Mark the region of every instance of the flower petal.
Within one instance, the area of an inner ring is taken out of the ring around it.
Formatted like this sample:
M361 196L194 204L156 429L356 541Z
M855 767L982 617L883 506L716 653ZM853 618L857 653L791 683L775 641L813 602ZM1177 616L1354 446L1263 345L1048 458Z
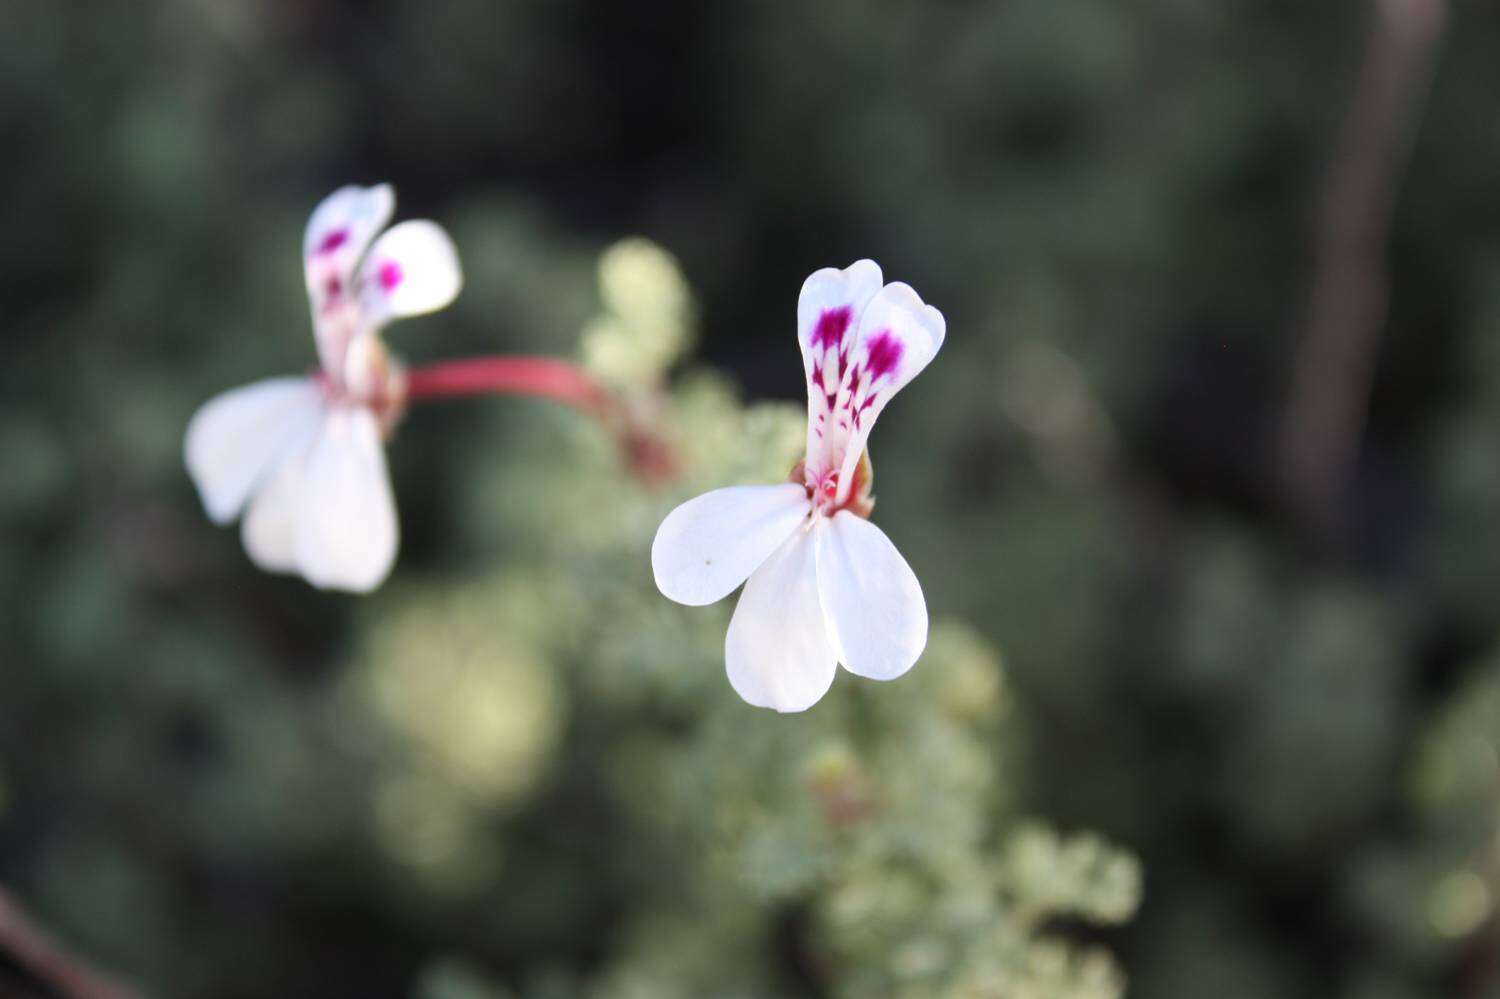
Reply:
M319 359L324 370L337 385L342 372L345 350L364 325L354 280L355 268L378 232L387 224L394 208L394 192L388 184L371 187L346 186L328 197L313 211L304 236L304 268Z
M224 524L236 518L255 488L289 449L295 446L319 419L324 405L320 389L309 377L284 377L261 381L222 393L200 407L189 422L184 441L184 461L209 516L215 523Z
M871 679L888 680L902 675L916 662L925 647L928 630L928 616L921 587L912 570L886 535L875 524L842 510L832 518L818 551L818 588L839 660L852 672Z
M857 362L863 359L873 385L885 385L883 400L887 399L915 377L932 360L944 341L946 325L943 315L934 306L926 305L910 285L895 281L882 288L861 313L855 346Z
M864 306L881 290L883 278L880 267L872 260L862 259L844 269L824 268L814 272L805 281L799 294L798 309L798 332L807 368L810 372L814 361L821 361L825 349L837 347L844 341L846 334L855 331ZM848 315L839 315L846 308Z
M323 312L330 297L345 297L350 293L349 282L356 265L378 232L387 224L394 210L394 192L390 185L382 184L372 187L346 186L325 198L312 213L305 231L303 255L306 281L315 317Z
M838 447L838 441L848 436L831 427L831 415L846 371L849 352L863 311L869 301L880 291L883 279L880 267L871 260L859 260L846 269L824 268L809 276L802 287L798 303L798 333L808 384L809 425L807 454L815 467L829 462L818 462L819 455Z
M777 549L808 515L811 505L803 486L789 483L777 485L727 487L703 494L678 506L663 520L652 545L652 566L657 585L665 597L695 607L712 603L731 593Z
M430 221L416 220L401 223L384 232L375 242L361 265L357 281L365 314L375 326L394 318L417 315L437 310L451 303L461 289L462 277L456 250L449 236L441 227Z
M321 431L321 426L314 428L294 451L288 453L261 485L251 500L241 525L242 544L256 566L268 572L294 572L297 568L298 527L306 485L308 462Z
M785 712L803 711L817 702L830 688L836 669L836 653L829 636L819 597L817 578L817 551L822 524L808 529L798 529L749 577L730 623L725 642L727 675L735 691L748 703Z
M926 305L910 286L899 282L886 285L861 312L848 366L830 421L841 426L847 424L852 432L841 461L839 499L847 498L855 467L877 417L891 397L920 373L935 356L945 337L945 319L936 308Z
M397 551L399 532L385 457L376 417L367 407L349 407L331 412L307 459L301 507L297 514L297 565L304 577L315 586L366 592L378 586L389 573Z

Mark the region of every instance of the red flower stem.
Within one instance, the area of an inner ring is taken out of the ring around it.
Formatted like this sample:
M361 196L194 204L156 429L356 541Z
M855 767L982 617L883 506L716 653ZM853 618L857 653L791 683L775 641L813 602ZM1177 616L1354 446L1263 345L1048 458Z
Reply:
M600 420L619 440L630 468L648 485L674 478L678 467L671 448L649 428L638 423L629 408L575 364L552 358L529 356L500 356L464 359L426 365L406 372L406 400L416 402L481 395L521 395L552 399L574 407Z
M437 363L410 370L407 375L407 399L417 401L495 394L527 395L553 399L595 415L604 415L611 397L602 386L574 364L552 358L529 356L498 356L473 358Z
M58 941L39 927L27 913L4 890L0 888L0 959L14 964L38 984L48 986L47 992L66 999L138 999L138 993L108 978L78 957L66 951ZM4 982L12 982L9 974L3 976ZM22 989L25 994L34 994L32 989Z

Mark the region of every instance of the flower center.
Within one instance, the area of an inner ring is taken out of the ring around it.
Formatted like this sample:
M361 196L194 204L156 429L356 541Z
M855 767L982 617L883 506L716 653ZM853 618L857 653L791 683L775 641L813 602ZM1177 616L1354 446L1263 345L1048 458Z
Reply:
M407 376L403 365L390 355L379 338L372 334L364 334L353 338L344 351L340 377L335 377L325 370L319 370L314 376L331 404L360 406L371 409L379 420L383 431L388 438L404 414L407 394Z
M841 503L838 499L841 474L836 467L817 472L810 470L804 459L792 469L789 480L803 485L813 506L814 516L831 517L843 509L867 520L873 507L873 497L869 494L873 476L868 455L862 455L853 472L853 482L848 495Z

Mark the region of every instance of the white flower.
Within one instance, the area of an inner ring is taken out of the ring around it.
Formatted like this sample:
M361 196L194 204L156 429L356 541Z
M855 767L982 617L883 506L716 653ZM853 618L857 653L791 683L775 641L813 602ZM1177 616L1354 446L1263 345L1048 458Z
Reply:
M869 432L887 401L929 363L944 341L944 317L902 282L882 286L882 270L872 261L862 260L842 271L830 268L815 272L804 283L798 305L799 336L808 383L809 416L806 457L787 484L731 487L708 492L677 507L661 524L652 547L653 572L660 591L674 601L693 606L711 604L746 583L726 636L726 666L731 685L747 703L786 712L806 710L828 691L839 663L857 675L884 681L900 676L916 662L926 644L928 622L924 596L913 572L885 534L868 521L870 466L863 456Z
M266 379L216 396L195 413L185 435L185 463L212 521L227 525L243 512L242 540L253 562L271 572L296 572L320 588L370 591L385 579L395 558L399 532L382 443L404 406L404 373L389 357L378 333L390 320L437 310L452 301L462 284L457 255L447 233L430 221L406 221L382 232L395 206L390 185L345 187L324 200L312 214L304 239L304 264L320 368L314 375Z

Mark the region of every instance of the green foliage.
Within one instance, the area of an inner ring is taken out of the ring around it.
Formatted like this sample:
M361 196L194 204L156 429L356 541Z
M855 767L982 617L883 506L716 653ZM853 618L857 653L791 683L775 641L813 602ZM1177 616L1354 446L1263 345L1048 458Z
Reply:
M1122 977L1102 951L1076 948L1046 929L1049 917L1075 915L1099 924L1127 920L1138 901L1139 870L1091 837L1018 855L1001 841L1016 806L1001 792L996 742L1008 704L999 660L970 628L939 621L922 668L901 684L870 687L846 677L817 711L789 718L745 709L722 675L722 643L729 607L687 609L661 601L641 560L651 530L673 503L706 485L780 478L798 455L803 416L790 406L741 407L718 379L688 376L666 410L664 429L680 448L688 475L667 494L641 492L595 427L572 419L558 428L568 438L559 458L529 466L549 497L586 497L588 511L549 501L542 558L532 565L512 559L493 582L458 599L434 598L429 583L404 601L400 619L371 631L377 719L406 738L417 728L434 747L425 779L437 785L391 828L414 837L396 859L446 892L445 867L462 873L464 893L503 892L504 866L487 883L482 873L492 844L446 826L456 814L475 826L526 804L509 798L541 748L557 781L570 772L608 802L607 867L630 908L619 916L601 970L575 987L598 996L781 994L811 980L845 995L1021 994L1086 997L1120 994ZM560 727L566 743L595 742L603 756L571 759L555 737ZM448 856L435 856L420 829L435 822ZM474 773L491 768L505 783L474 786ZM605 253L602 277L608 290L619 249ZM455 813L437 802L455 791L467 805ZM671 317L642 316L637 329L653 331ZM526 742L507 751L494 743L498 732ZM680 315L681 301L661 296L655 307ZM657 380L660 368L636 372L640 386Z
M79 693L128 684L81 745L96 793L140 823L172 802L166 850L212 869L273 868L282 892L247 938L273 957L246 968L243 919L184 919L202 903L199 888L159 877L117 827L83 828L42 846L32 892L85 942L166 994L269 995L300 987L297 908L358 909L411 951L415 994L426 999L509 996L835 995L1104 997L1121 995L1125 977L1101 946L1052 922L1065 916L1104 926L1130 918L1141 880L1134 861L1089 836L1059 839L1042 825L1016 826L1019 803L1009 791L1013 703L997 653L974 629L939 615L921 668L898 683L876 685L845 676L815 712L785 717L746 707L723 677L723 639L730 607L680 608L657 594L645 556L657 523L684 496L725 483L780 480L801 453L804 415L792 404L743 405L722 375L689 370L663 395L664 376L690 342L694 309L675 263L654 245L635 239L604 251L599 270L601 314L584 324L583 350L675 452L683 473L666 489L637 482L610 431L581 415L534 402L474 404L478 425L447 446L443 461L477 466L450 484L453 548L471 542L481 553L459 568L404 566L379 593L351 607L344 642L322 646L332 602L290 581L257 578L233 544L194 517L188 529L216 542L212 574L287 601L269 623L207 603L143 632L115 578L84 553L64 565L70 594L46 643L54 668L31 682L67 686L63 649L83 664L136 631L143 669L77 675ZM410 483L440 414L418 411L391 446L398 484ZM526 434L503 429L524 410ZM132 920L96 920L129 909Z
M165 0L145 5L8 4L0 8L0 252L7 359L0 376L0 881L77 949L164 996L464 997L1118 994L1170 999L1400 999L1497 995L1494 748L1500 503L1500 132L1489 125L1500 79L1495 5L1455 0L1382 255L1393 277L1341 554L1307 543L1276 501L1273 450L1309 283L1319 190L1376 3L1154 0L622 5L590 0L250 4ZM389 345L409 363L494 351L574 355L626 395L630 416L671 443L682 475L653 493L623 470L614 436L573 413L514 398L436 405L411 412L389 451L404 540L395 575L359 602L253 571L234 532L209 526L181 468L181 432L196 405L225 388L314 363L297 251L308 209L340 183L394 181L404 216L438 218L456 237L468 282L454 309L392 327ZM874 434L876 516L922 579L935 625L924 662L893 685L840 680L813 713L783 720L743 707L726 686L721 649L729 606L688 611L653 592L645 548L664 510L701 489L784 477L801 449L802 384L791 332L795 290L810 270L870 255L947 314L943 355L892 404Z

